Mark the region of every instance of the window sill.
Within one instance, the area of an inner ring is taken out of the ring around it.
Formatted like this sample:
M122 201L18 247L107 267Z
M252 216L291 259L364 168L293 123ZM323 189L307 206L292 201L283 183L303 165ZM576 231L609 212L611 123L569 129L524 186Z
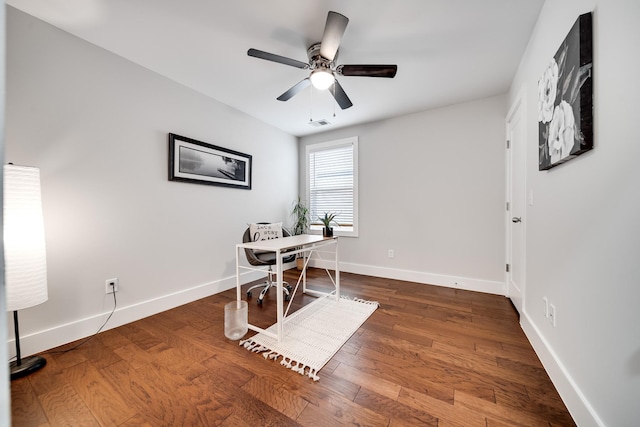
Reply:
M339 229L338 227L333 227L333 235L340 237L358 237L357 231L354 231L353 227L347 227ZM319 235L322 234L323 226L311 226L309 230L309 234L315 234Z

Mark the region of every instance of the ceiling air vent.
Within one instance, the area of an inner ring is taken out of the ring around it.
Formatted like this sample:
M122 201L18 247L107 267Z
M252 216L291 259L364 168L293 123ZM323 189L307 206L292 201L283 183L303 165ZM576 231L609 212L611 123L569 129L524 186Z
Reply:
M315 121L311 121L308 123L312 126L317 127L328 125L331 123L326 120L327 119L321 119L319 120Z

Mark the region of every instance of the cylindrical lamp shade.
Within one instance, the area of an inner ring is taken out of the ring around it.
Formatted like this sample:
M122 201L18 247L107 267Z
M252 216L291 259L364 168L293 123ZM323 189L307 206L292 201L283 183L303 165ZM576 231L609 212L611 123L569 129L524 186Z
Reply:
M34 306L44 302L48 299L47 284L46 253L43 216L41 200L40 179L39 169L31 167L4 165L4 240L6 295L6 305L8 311L15 311Z

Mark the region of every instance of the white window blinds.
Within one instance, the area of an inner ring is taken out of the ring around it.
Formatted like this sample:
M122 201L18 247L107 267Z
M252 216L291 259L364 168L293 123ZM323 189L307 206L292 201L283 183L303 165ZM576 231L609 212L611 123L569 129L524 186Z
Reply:
M353 228L356 215L355 192L355 151L353 139L342 140L335 143L321 144L309 147L308 154L309 204L312 224L320 224L317 218L326 212L338 214L335 219L340 228Z

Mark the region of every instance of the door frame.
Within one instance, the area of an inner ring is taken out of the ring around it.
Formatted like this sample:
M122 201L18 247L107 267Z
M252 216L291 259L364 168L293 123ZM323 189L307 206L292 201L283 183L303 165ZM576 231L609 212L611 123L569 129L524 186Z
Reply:
M526 125L527 113L526 106L526 84L523 84L510 107L505 120L505 169L506 173L505 216L506 243L505 260L505 294L513 303L520 315L524 314L526 281L526 244L527 190L526 169L527 162ZM520 268L522 272L522 282L519 287L521 292L517 297L520 301L514 301L514 289L510 286L513 271L513 267L507 270L506 265L513 266L512 253L512 211L513 207L511 196L513 188L512 174L517 169L521 176L524 195L521 195L523 202L521 216L524 220L521 224L522 230L521 252L522 256ZM519 142L524 145L521 150L520 165L513 165L512 149L508 146L514 142L510 140L511 125L516 117L523 122L525 127L524 140Z

